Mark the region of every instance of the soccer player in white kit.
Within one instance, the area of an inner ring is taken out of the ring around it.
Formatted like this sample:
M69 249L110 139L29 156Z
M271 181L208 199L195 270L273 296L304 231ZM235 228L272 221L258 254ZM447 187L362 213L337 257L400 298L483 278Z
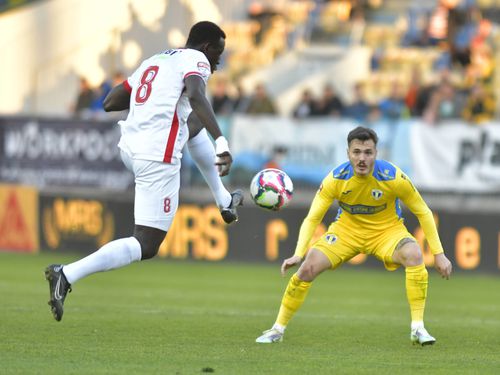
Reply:
M49 283L50 297L49 304L54 317L59 322L62 318L65 298L73 283L91 274L123 267L133 262L148 259L155 256L170 227L178 206L182 149L190 137L190 152L208 183L220 208L223 219L228 223L237 220L236 207L242 203L241 191L229 194L222 184L217 172L222 176L228 173L232 160L227 141L222 135L213 111L205 95L206 83L211 73L215 71L225 47L225 33L215 23L204 21L192 26L185 48L168 50L146 59L124 83L115 87L104 101L105 111L129 109L127 119L120 122L122 135L118 146L124 163L135 175L135 195L134 208L135 226L133 236L112 241L86 257L68 265L54 264L46 267L45 276ZM215 152L203 126L203 124L215 141ZM188 130L188 117L191 126Z

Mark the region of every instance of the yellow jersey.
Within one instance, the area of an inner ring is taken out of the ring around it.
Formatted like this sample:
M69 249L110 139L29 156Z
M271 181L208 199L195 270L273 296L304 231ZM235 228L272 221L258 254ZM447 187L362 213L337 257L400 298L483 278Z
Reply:
M432 213L423 199L408 177L396 166L384 160L375 160L373 172L367 176L356 176L350 162L346 162L335 169L323 179L322 183L300 228L295 254L303 257L307 252L309 243L316 228L332 204L337 201L339 206L338 213L332 224L363 238L371 238L395 226L402 225L404 221L400 204L402 201L418 219L433 254L438 254L444 252L442 247Z

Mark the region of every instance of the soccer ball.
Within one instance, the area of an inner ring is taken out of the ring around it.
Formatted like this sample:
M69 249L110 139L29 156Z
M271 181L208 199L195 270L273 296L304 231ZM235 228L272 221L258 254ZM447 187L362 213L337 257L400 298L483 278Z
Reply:
M259 207L275 211L280 210L288 204L292 198L293 192L293 184L289 176L284 172L278 169L264 169L256 174L251 181L250 189L250 193L253 200Z

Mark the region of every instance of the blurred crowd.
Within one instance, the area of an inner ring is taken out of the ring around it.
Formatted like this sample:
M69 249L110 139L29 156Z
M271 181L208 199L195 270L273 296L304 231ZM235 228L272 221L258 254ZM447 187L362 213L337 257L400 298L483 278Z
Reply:
M92 87L86 77L79 77L79 88L74 103L70 109L70 111L74 117L84 119L100 119L109 117L109 114L106 114L103 109L103 105L104 99L113 87L123 82L127 77L121 72L116 72L111 79L105 80L97 87Z
M216 115L225 116L231 115L235 113L243 113L256 115L263 114L277 114L276 104L267 91L266 86L262 83L258 83L255 87L254 92L247 94L241 85L236 86L231 95L228 83L225 79L217 79L214 88L211 93L211 102Z
M263 84L257 84L254 91L251 95L247 95L242 87L238 86L234 88L234 94L229 94L228 90L227 81L218 79L210 95L211 99L211 103L216 114L222 116L231 115L235 113L260 114L276 114L277 112L275 103L271 98ZM104 99L113 87L121 83L127 78L120 71L114 75L113 79L104 81L96 88L92 87L86 78L81 77L79 81L79 89L73 106L71 109L72 115L77 118L86 119L105 119L114 114L105 113L103 109L103 103Z
M224 69L210 82L209 91L215 113L221 116L229 116L235 113L260 114L274 114L281 113L265 82L255 82L252 90L247 93L240 83L245 74L261 65L271 63L276 56L288 50L317 42L337 44L362 44L372 48L371 73L367 80L353 82L350 93L338 92L334 81L324 82L323 87L306 88L297 93L296 103L288 115L301 119L319 116L349 117L365 123L381 120L395 120L411 117L422 117L429 125L450 119L461 119L478 125L495 118L497 105L494 89L495 24L487 18L476 0L441 0L423 2L370 0L331 1L325 0L282 0L278 1L251 1L247 10L247 21L224 26L228 36ZM103 116L102 101L112 87L126 78L119 72L97 87L91 87L85 78L81 78L79 91L72 110L75 116L85 118L99 118ZM397 12L389 12L392 3L400 6ZM401 9L401 3L408 5Z
M354 99L348 103L344 103L334 89L332 84L325 84L322 95L317 97L313 95L311 89L305 89L293 112L294 118L306 118L316 116L323 116L348 117L366 124L372 123L380 120L389 121L421 116L428 124L434 124L446 120L456 120L460 119L470 123L479 124L492 120L495 116L496 110L496 103L492 94L483 82L477 81L470 86L461 86L454 83L449 70L445 69L441 70L439 79L435 82L423 83L418 68L415 68L410 84L405 88L397 81L392 81L389 95L377 101L368 101L365 96L363 83L356 83L353 88Z

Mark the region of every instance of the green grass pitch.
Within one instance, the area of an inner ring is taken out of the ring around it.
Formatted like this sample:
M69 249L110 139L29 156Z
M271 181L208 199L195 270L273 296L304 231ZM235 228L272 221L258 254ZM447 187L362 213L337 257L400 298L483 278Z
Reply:
M412 346L409 340L409 315L404 288L404 271L389 273L382 270L342 269L321 275L316 281L303 307L291 322L283 343L270 345L255 344L255 337L272 325L288 278L281 278L278 265L207 263L156 260L135 264L123 269L94 275L77 283L68 297L62 322L54 321L47 305L48 287L43 275L44 267L50 263L75 260L77 256L55 254L21 255L0 252L0 373L9 374L232 374L500 374L500 276L458 273L448 281L440 279L434 270L430 271L430 283L426 314L426 327L439 341L432 347Z

